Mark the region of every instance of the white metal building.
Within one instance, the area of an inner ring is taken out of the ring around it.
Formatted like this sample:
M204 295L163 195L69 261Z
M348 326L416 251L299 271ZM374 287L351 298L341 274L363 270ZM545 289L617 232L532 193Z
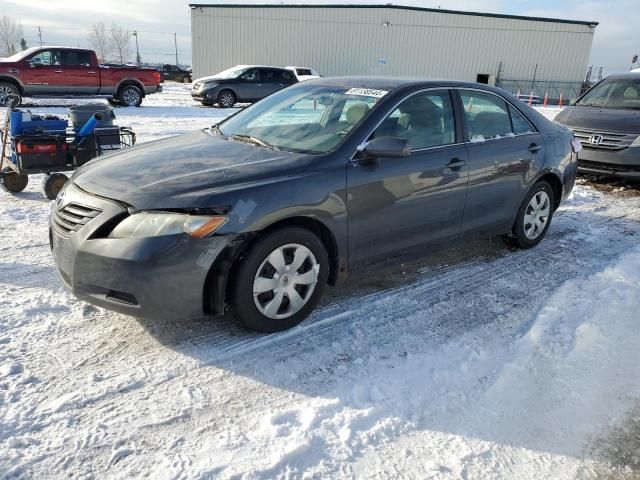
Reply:
M554 99L562 92L565 98L576 96L584 79L597 22L590 22L457 11L389 5L190 4L194 78L212 74L237 64L297 65L314 67L324 76L349 75L387 75L466 80L497 84L511 91L533 92L541 96L548 92Z

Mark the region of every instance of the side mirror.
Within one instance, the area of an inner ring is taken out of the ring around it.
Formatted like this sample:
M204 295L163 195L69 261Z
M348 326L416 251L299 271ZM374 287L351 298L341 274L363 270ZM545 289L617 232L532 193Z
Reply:
M394 158L406 157L410 155L411 151L408 140L400 137L386 136L382 136L373 139L367 143L361 151L362 157L370 158L371 157L377 158L382 157L396 157Z

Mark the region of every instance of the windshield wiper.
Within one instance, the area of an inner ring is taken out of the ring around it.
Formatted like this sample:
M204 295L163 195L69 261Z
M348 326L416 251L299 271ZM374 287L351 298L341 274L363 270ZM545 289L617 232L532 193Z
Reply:
M278 147L267 142L263 140L253 136L245 134L233 134L229 137L235 140L242 141L248 143L250 143L274 150L279 151Z

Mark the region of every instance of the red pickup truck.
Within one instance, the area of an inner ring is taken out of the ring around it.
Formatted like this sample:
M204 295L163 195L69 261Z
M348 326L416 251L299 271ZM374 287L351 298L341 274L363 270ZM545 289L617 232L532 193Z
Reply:
M154 69L131 66L100 65L94 51L85 49L66 47L50 47L43 46L28 49L0 61L0 103L6 103L7 96L11 95L11 106L19 106L23 97L84 96L109 98L110 103L125 106L139 106L145 95L162 91L160 73Z

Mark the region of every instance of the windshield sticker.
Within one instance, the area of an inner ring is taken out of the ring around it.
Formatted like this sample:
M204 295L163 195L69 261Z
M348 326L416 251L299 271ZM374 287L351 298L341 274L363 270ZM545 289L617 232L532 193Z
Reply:
M377 98L381 98L385 96L388 92L388 91L372 89L362 88L353 88L344 93L347 95L353 95L370 97Z

